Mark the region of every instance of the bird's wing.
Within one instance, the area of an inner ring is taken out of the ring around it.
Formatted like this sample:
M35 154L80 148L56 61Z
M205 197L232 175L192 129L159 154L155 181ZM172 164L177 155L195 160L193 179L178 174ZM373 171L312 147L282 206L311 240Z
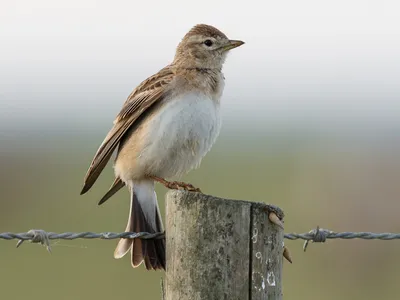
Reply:
M168 86L174 78L174 75L169 65L144 81L130 94L116 118L114 122L114 125L99 148L94 157L84 179L84 185L81 194L85 193L90 189L97 179L124 135L140 116L146 112L152 105L160 101L166 97L168 93Z

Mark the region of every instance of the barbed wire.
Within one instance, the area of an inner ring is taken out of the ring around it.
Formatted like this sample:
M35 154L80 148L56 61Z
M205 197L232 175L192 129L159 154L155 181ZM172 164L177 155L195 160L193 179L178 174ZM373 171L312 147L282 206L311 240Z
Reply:
M285 239L294 240L300 239L305 240L303 247L304 252L307 249L309 242L324 243L328 239L354 239L375 240L373 239L382 240L391 240L400 239L400 233L384 233L362 232L336 232L318 227L312 230L307 233L300 233L302 234L292 233L284 234Z
M107 240L124 238L135 239L161 239L165 238L165 232L152 233L144 232L125 232L121 233L109 232L98 233L92 232L83 232L77 233L71 232L57 233L34 229L23 233L12 233L10 232L0 233L0 239L11 240L18 239L17 246L18 247L25 241L29 241L33 243L39 243L45 246L51 253L50 240L63 239L63 240L86 239L103 239ZM362 232L336 232L318 227L306 233L285 233L283 238L291 240L305 240L303 247L305 252L309 243L310 242L323 243L328 239L358 239L371 240L375 239L382 240L391 240L400 239L400 233L384 233Z

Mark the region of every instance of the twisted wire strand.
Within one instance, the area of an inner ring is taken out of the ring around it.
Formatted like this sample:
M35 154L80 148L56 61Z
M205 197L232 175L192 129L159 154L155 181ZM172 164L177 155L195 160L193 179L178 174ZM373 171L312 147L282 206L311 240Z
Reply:
M284 235L285 239L294 240L300 239L308 241L319 242L325 242L326 239L360 239L371 240L375 239L382 240L391 240L400 239L400 233L384 233L362 232L333 232L331 231L325 234L325 239L321 241L316 239L316 236L312 233L303 233L299 234L295 233L289 233Z
M0 239L11 240L18 239L17 248L25 241L29 241L33 243L39 243L46 246L47 250L51 252L50 240L61 239L65 240L82 239L104 239L108 240L113 239L126 238L133 239L137 238L142 239L161 239L165 238L165 232L152 233L144 232L124 232L120 233L110 232L97 233L93 232L81 232L77 233L71 232L57 233L34 229L23 233L12 233L10 232L0 233ZM400 233L384 233L362 232L336 232L318 227L306 233L288 233L284 234L284 238L291 240L296 240L300 239L305 241L303 248L305 252L309 243L310 242L322 243L329 239L360 239L371 240L375 239L382 240L391 240L400 239Z
M45 234L49 240L60 239L68 240L79 239L113 239L126 238L133 239L137 238L142 239L160 239L166 237L164 232L153 233L141 232L124 232L120 233L110 232L97 233L93 232L81 232L77 233L71 232L58 233L52 232L48 232L41 230L32 229L32 230L22 233L12 233L10 232L0 233L0 239L10 240L15 239L22 240L24 241L29 240L36 243L35 239L40 239L41 235Z

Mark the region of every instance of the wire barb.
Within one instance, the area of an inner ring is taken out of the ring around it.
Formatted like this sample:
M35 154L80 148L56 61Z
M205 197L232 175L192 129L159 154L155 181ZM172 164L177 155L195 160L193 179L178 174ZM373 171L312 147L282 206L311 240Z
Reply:
M334 232L323 229L320 229L318 225L317 228L310 231L309 234L311 234L313 236L311 240L306 240L303 245L303 251L306 252L306 250L310 241L312 242L316 242L323 243L326 241L327 235L332 233Z
M50 243L48 235L48 233L43 230L39 230L31 229L33 230L29 230L26 234L30 236L29 240L30 240L31 243L39 243L42 245L46 246L47 251L50 253L52 252L51 250ZM26 239L19 239L16 245L16 248L20 247L22 244Z

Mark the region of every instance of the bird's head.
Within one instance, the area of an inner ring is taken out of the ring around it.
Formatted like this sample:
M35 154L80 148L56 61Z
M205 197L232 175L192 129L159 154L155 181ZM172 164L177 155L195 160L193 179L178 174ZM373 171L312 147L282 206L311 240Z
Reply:
M178 46L176 52L174 63L181 67L190 68L221 69L227 54L232 49L238 47L244 44L244 42L237 40L230 40L226 35L216 28L209 25L201 24L193 27L184 37Z

